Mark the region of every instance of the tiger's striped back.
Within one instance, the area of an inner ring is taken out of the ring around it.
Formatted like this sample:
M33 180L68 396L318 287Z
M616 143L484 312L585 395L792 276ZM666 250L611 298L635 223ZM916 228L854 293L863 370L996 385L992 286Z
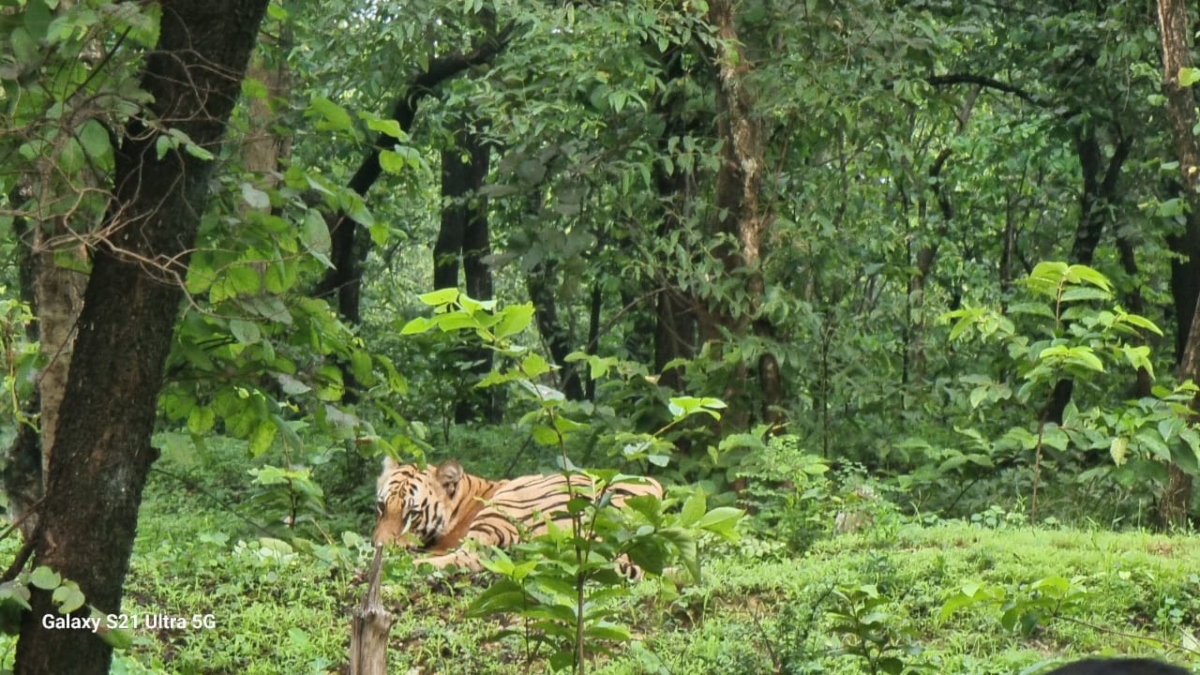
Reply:
M495 546L508 547L519 541L521 530L527 531L532 538L544 534L548 528L547 522L552 521L559 528L570 528L570 520L567 505L572 496L595 497L596 486L585 476L572 475L570 481L575 493L568 492L566 476L559 474L522 476L508 481L497 489L487 503L489 505L476 516L474 528L491 532L496 539ZM653 479L643 478L641 483L623 482L610 486L607 491L616 507L622 507L626 498L643 495L652 495L662 499L663 493L661 485Z

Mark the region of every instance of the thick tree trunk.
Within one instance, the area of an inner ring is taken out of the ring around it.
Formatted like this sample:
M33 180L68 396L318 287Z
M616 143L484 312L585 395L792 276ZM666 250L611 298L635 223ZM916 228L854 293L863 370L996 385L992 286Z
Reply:
M740 45L735 18L735 3L731 0L713 0L709 5L707 20L716 30L718 40L708 55L716 73L717 133L722 142L722 161L716 177L716 207L723 216L718 217L715 230L729 239L722 253L725 275L744 277L751 308L734 314L725 302L719 301L712 311L713 319L734 335L743 335L749 330L759 337L771 339L772 328L765 318L755 319L765 289L761 268L763 237L771 219L759 199L764 170L762 131L754 112L754 100L746 86L750 66ZM778 376L778 364L772 352L764 351L758 362L761 407L764 419L775 421L782 409L782 386ZM732 428L744 428L750 420L736 401L746 398L748 382L744 366L732 377L724 395L732 409L724 421Z
M1191 211L1190 220L1200 216L1200 144L1193 132L1197 122L1196 111L1197 100L1192 91L1181 86L1179 77L1181 69L1192 66L1186 0L1158 0L1157 7L1162 49L1163 75L1163 89L1166 96L1166 112L1174 139L1184 188L1183 192ZM1193 484L1192 476L1184 473L1176 463L1169 466L1169 481L1160 506L1160 518L1164 525L1181 527L1186 525ZM1179 377L1200 381L1200 314L1193 305L1190 309L1191 318L1187 341L1179 362ZM1191 401L1192 410L1200 413L1200 395ZM1187 318L1182 314L1177 320L1184 322Z
M179 148L156 160L156 134L139 119L133 119L115 153L115 192L105 224L112 237L96 247L63 407L72 413L60 421L36 546L36 564L47 565L79 584L89 603L103 612L118 612L145 479L156 454L150 445L163 370L183 294L180 286L206 201L213 162L200 161ZM239 90L241 81L267 0L177 0L163 3L159 45L147 55L142 87L153 96L153 117L185 133L196 143L216 153ZM22 674L107 674L112 649L88 630L46 630L42 616L58 614L48 592L36 591L31 600L33 611L25 615L17 647L15 672Z

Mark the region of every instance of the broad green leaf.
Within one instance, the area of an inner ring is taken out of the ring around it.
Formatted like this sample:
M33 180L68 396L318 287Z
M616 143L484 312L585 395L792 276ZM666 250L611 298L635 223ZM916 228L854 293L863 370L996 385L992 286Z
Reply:
M559 444L560 438L557 432L553 428L538 424L533 426L532 433L534 440L540 445L553 447Z
M494 326L493 331L497 340L504 339L524 331L532 322L534 311L533 303L523 303L525 304L508 306L502 311L499 322Z
M1128 445L1128 438L1120 436L1113 439L1110 448L1110 454L1114 463L1118 466L1123 465L1126 460Z
M551 371L547 361L541 356L535 353L531 353L522 360L521 367L521 371L524 376L533 379Z
M401 335L409 335L423 333L428 331L435 326L433 321L425 317L417 317L405 323L400 332Z
M696 527L726 536L733 535L732 526L743 517L745 511L732 507L719 507L711 510L707 513L696 523Z
M359 114L367 123L368 128L373 131L379 132L398 140L406 140L408 136L402 129L398 121L393 119L381 119L369 117Z
M1073 287L1065 290L1060 296L1060 300L1064 302L1070 302L1088 300L1111 300L1112 294L1098 288L1084 287Z
M1198 81L1200 81L1200 68L1188 67L1182 67L1179 72L1179 82L1181 87L1190 87Z
M440 306L452 303L456 301L459 295L459 290L455 288L444 288L420 295L418 298L423 304L431 306Z
M243 345L250 345L258 343L261 339L261 332L257 323L239 319L230 320L230 331L237 341Z
M1085 282L1109 292L1112 290L1112 284L1105 275L1090 267L1083 265L1071 265L1067 270L1064 276L1068 281L1076 283L1080 281Z
M241 186L243 199L252 209L267 210L271 207L270 197L264 192L247 182L243 182Z
M36 587L45 590L55 589L61 585L61 576L56 572L50 568L45 566L38 566L30 575L30 583Z
M77 585L73 582L67 582L54 589L52 596L52 601L57 605L60 612L64 614L72 613L82 607L86 603L86 598Z
M332 248L329 228L321 214L316 209L309 209L305 214L300 233L301 240L306 249L312 253L328 256ZM322 260L328 269L332 265L325 256Z
M683 527L690 527L697 524L706 514L706 497L702 488L697 488L688 498L685 502L680 515L679 524Z
M195 435L201 435L209 433L212 429L215 423L215 412L209 407L205 406L193 408L188 415L187 424L188 431Z
M278 430L273 422L269 420L264 420L257 425L249 440L248 447L251 456L256 457L260 456L269 450Z
M396 152L392 150L381 150L379 156L380 167L386 172L392 174L398 174L402 173L406 166L406 162L404 158Z

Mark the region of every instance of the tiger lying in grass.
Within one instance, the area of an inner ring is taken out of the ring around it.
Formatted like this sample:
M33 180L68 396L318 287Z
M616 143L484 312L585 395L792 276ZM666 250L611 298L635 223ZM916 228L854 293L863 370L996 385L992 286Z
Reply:
M494 481L465 473L459 462L452 460L422 469L412 464L401 465L387 457L377 487L377 522L373 538L376 544L394 544L435 554L415 560L417 564L428 563L438 568L453 566L473 571L482 570L477 551L462 548L467 539L475 540L481 546L510 547L519 541L523 530L536 537L547 530L546 520L551 520L559 527L569 529L567 479L561 474L523 476L508 480ZM663 496L662 486L653 479L643 478L641 483L618 483L609 489L614 505L621 506L626 498L643 495ZM585 476L572 476L571 484L579 493L588 494L595 488ZM641 577L641 570L625 560L618 565L621 572L634 579Z

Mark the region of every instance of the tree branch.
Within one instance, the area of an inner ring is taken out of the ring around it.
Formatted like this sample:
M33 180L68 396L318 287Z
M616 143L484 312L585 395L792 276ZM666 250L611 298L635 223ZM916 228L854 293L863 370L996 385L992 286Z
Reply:
M1028 92L1021 88L989 77L969 74L960 73L935 76L931 76L927 80L932 86L945 86L961 84L971 84L1011 94L1031 104L1044 107L1044 103L1038 101Z

